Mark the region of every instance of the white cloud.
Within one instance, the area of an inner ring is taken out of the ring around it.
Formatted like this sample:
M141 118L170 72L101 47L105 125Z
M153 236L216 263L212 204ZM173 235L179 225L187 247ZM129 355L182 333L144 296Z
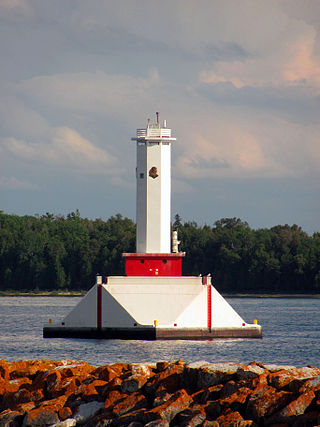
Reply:
M223 135L219 135L218 124L213 130L211 138L198 135L193 140L193 144L188 147L177 159L177 168L182 176L197 179L201 178L216 177L231 178L240 177L244 178L263 177L278 177L292 174L281 162L281 160L276 161L264 147L263 142L253 135L233 126L224 129Z
M29 162L35 165L45 166L53 168L71 170L78 173L97 174L107 174L118 173L116 166L117 166L115 158L86 139L76 131L67 127L61 127L54 130L52 139L45 142L30 142L13 138L5 138L2 142L2 150L4 154L9 153L13 156Z
M244 86L251 86L255 87L268 86L283 86L300 85L312 87L320 94L320 57L317 30L312 26L298 19L289 19L287 16L285 20L280 26L274 26L264 33L265 39L261 44L257 44L255 49L255 54L247 58L225 61L217 61L212 63L211 67L201 71L199 74L200 81L208 83L231 82L235 87L240 88ZM256 41L255 35L251 34Z

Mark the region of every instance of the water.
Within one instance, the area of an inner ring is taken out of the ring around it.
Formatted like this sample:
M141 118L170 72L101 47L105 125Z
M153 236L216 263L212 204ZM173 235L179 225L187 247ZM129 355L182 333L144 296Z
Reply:
M320 368L320 299L294 298L227 298L228 301L247 322L252 322L256 318L263 327L264 339L224 339L201 341L187 341L183 340L167 341L143 341L64 339L58 338L42 339L42 325L50 319L61 320L81 298L75 297L0 297L0 357L10 361L16 360L45 359L58 360L62 359L83 360L97 366L113 362L153 362L161 360L174 360L181 359L186 362L205 360L210 362L227 361L248 363L254 360L266 363L288 364L298 366L314 365Z

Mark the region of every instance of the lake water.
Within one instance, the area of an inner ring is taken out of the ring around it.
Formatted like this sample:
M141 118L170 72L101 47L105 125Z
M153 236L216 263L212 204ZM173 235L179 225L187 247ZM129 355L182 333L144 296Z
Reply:
M298 366L314 365L320 368L320 299L296 298L227 298L228 301L245 320L250 323L256 318L263 328L263 339L222 339L202 341L187 341L183 340L167 341L142 341L65 339L57 338L43 339L42 334L43 325L51 317L54 322L62 319L80 299L79 297L0 297L0 357L10 361L16 360L45 359L58 360L63 359L84 360L96 366L114 362L155 362L161 360L174 360L181 359L186 362L205 360L210 362L227 361L248 363L254 360L266 363L288 364Z

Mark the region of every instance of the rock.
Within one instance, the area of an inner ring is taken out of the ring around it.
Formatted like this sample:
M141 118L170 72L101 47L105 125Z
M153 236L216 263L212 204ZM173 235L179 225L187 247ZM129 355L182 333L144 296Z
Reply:
M237 382L233 380L230 380L223 385L219 397L222 399L227 397L236 392L243 384L242 385L240 381Z
M12 380L6 381L5 380L0 382L0 395L10 394L11 393L15 393L21 388L27 388L27 386L32 384L32 382L29 378L25 377L16 379Z
M198 390L202 388L212 386L230 380L238 370L245 367L245 365L237 363L229 362L223 363L204 363L199 365L191 363L193 364L186 365L185 374L186 372L185 379L187 383L191 380L191 384L186 384L189 386Z
M114 405L127 397L124 395L117 390L113 390L111 391L110 391L105 401L104 406L105 410L111 410Z
M103 402L91 401L93 402L85 403L81 404L78 408L76 413L74 417L75 418L77 422L82 422L96 414L103 408L104 408L104 404Z
M5 359L0 359L0 379L7 380L9 379L9 368L7 363Z
M157 420L155 420L150 422L146 424L145 423L145 427L169 427L169 423L166 421L159 419Z
M51 426L52 427L72 427L76 426L77 422L75 419L71 418L70 418L66 420L65 420Z
M267 417L277 411L288 403L292 398L292 393L284 391L279 391L272 387L266 385L255 389L249 399L247 406L246 413L246 417L253 420L257 422L261 418Z
M8 363L8 367L10 372L10 379L14 379L24 377L30 377L42 371L46 372L58 366L60 362L45 360L31 360L29 361L24 361L12 362Z
M12 395L12 402L16 405L29 402L38 402L44 399L44 393L40 390L30 391L26 389L22 388Z
M290 403L282 409L267 420L266 425L277 423L285 423L290 421L295 417L304 414L305 411L309 406L315 397L315 393L311 390L309 390Z
M236 378L240 380L250 380L259 376L265 373L266 370L260 366L255 364L250 364L250 365L243 367L239 368L236 373Z
M84 381L76 392L81 393L82 397L82 399L88 402L88 401L97 400L104 400L102 397L101 393L104 389L105 387L108 383L105 381L91 378L89 382Z
M21 413L20 411L8 409L0 413L0 426L6 427L18 425L21 425L23 420L24 415L22 411Z
M296 418L292 425L293 427L310 426L319 426L320 424L320 412L318 411L312 411L296 417Z
M55 382L47 391L48 395L50 398L54 398L62 395L67 397L77 392L78 390L78 386L75 377L66 377L59 382L59 381Z
M313 390L315 392L320 390L320 375L317 376L304 382L304 383L298 390L300 394L301 394L309 390Z
M193 407L185 410L179 413L173 420L171 424L176 425L180 427L193 427L201 425L206 418L206 414L204 410L201 406L198 405L197 407Z
M168 393L173 393L182 387L183 383L184 366L180 364L169 364L167 368L155 375L149 380L146 382L145 387L146 392L150 395L153 395L159 387L166 389Z
M150 377L154 375L153 369L157 368L155 364L141 364L133 363L128 365L128 369L130 370L132 375L136 375L136 374L145 376Z
M306 380L320 375L320 369L312 367L301 367L303 368L298 368L287 370L283 370L270 374L268 378L269 384L274 387L281 389L289 384L294 381L299 380Z
M113 369L112 370L116 373L116 375L120 377L121 376L125 373L128 372L129 368L128 369L128 364L122 363L115 363L109 366Z
M206 413L208 417L208 418L213 419L217 418L221 413L221 406L219 401L217 399L216 401L208 402L207 403L204 407Z
M96 377L101 380L108 382L115 378L119 375L119 372L117 372L108 365L103 366L99 367L92 372L92 375Z
M86 362L74 362L69 364L68 361L64 361L66 362L59 366L55 367L53 371L59 372L61 374L61 378L63 379L72 377L85 378L92 372L95 370L95 366L90 365Z
M262 366L268 371L271 373L276 372L283 370L289 370L296 369L296 367L291 365L286 365L268 364L263 364Z
M225 427L238 426L240 425L239 422L243 422L244 420L240 413L236 411L237 412L228 412L230 413L220 415L216 420L219 424L220 427Z
M219 402L222 408L227 408L232 407L233 410L240 410L241 406L245 403L248 397L252 392L252 390L246 387L240 387L239 389L227 397L223 399L220 399Z
M143 395L136 392L131 394L119 402L114 405L112 409L112 413L116 416L120 416L128 412L136 411L137 410L143 408L147 408L148 404L147 400L144 395Z
M136 373L128 378L122 382L121 387L122 392L126 393L130 393L135 392L142 388L147 381L148 380L148 376Z
M156 363L156 369L159 373L160 372L164 370L169 366L169 362L163 361L161 361Z
M204 427L219 427L219 423L217 421L213 421L205 420L203 424L201 425Z
M152 406L155 407L159 406L170 399L171 398L173 394L172 393L168 393L164 387L160 386L157 390L155 394L155 395Z
M72 415L72 411L70 407L67 406L61 407L58 412L59 419L63 421L71 417Z
M121 390L121 388L120 387L123 381L118 377L116 377L114 378L104 386L100 387L98 387L100 396L104 398L106 398L111 391L116 390Z
M178 391L167 401L157 407L145 412L144 416L144 420L146 423L153 420L152 418L156 416L170 423L173 418L180 412L188 408L192 402L192 398L187 394L184 389Z
M22 427L40 426L42 427L46 426L50 426L59 422L60 422L57 412L58 412L59 408L55 407L57 406L53 404L52 405L42 406L38 407L26 412L23 422Z
M268 383L267 377L266 374L262 374L257 377L252 379L251 382L251 386L253 389L257 387L258 385L262 386L263 385L267 385Z
M33 402L28 402L23 404L17 405L16 409L20 412L23 413L30 411L36 407L36 404Z

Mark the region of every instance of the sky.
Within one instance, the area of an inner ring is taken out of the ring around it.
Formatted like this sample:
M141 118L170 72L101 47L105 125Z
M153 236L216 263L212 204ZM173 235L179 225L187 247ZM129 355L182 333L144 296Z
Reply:
M253 228L268 228L280 224L297 224L310 235L320 229L320 0L129 0L0 0L0 209L9 214L25 215L46 214L64 215L78 209L82 217L107 219L118 213L135 220L135 178L136 146L132 140L137 128L145 127L148 118L155 119L155 112L160 111L160 120L166 119L177 141L172 144L172 218L177 212L184 220L211 225L223 217L239 217Z

